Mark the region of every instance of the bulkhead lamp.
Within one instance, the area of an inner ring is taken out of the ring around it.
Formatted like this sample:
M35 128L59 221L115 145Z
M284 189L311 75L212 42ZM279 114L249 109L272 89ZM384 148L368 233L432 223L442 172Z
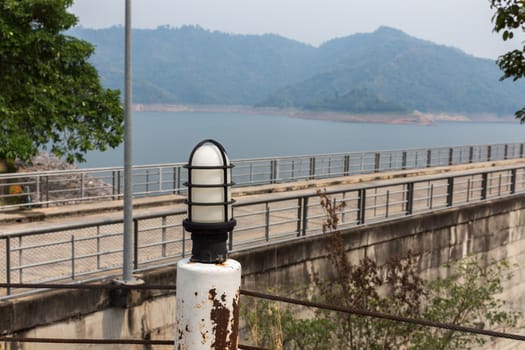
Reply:
M187 217L183 223L184 228L192 234L193 247L191 260L196 262L211 263L222 262L226 260L227 252L226 244L228 233L232 231L237 221L233 218L231 192L232 180L231 172L233 166L230 162L223 146L215 140L208 139L201 142L194 148L190 156L188 164L184 167L188 169L188 180L185 184L188 188L188 197L186 202L188 206Z

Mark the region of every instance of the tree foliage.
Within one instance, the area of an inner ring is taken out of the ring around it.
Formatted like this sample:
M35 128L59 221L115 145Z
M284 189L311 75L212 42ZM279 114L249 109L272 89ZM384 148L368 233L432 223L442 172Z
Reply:
M122 141L123 131L123 113L118 91L102 89L96 69L87 60L95 49L87 42L62 33L76 24L77 18L66 11L74 0L0 0L0 158L13 158L28 159L43 147L50 147L51 151L59 156L65 156L70 162L83 160L83 154L91 150L104 150L108 147L115 147Z
M493 30L501 34L504 41L512 40L518 31L522 33L525 31L525 2L518 0L490 0L491 8L496 10L492 20L494 25ZM511 78L515 81L525 76L525 43L521 42L522 49L514 49L502 55L498 58L497 63L503 72L502 80ZM520 119L521 123L525 123L525 107L515 112L516 118Z

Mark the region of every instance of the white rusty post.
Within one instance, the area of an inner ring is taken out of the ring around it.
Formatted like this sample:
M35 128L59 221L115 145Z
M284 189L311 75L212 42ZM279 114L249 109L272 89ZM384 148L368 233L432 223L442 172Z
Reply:
M188 217L183 223L186 230L192 233L192 258L182 260L177 264L176 323L175 350L236 350L238 345L239 303L239 295L241 280L241 266L237 261L227 258L227 237L237 222L232 218L231 179L231 165L224 149L219 143L213 140L205 140L197 145L191 155L187 166L188 170Z
M240 263L232 259L227 259L224 263L218 264L194 263L187 259L183 259L177 265L177 273L176 320L177 324L175 344L177 350L217 349L237 349L238 341L239 297L239 291L241 279L241 268Z

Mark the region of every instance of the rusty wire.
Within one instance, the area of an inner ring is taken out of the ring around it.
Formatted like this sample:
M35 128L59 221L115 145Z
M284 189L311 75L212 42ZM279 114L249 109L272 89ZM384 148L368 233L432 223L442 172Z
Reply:
M390 320L399 322L415 324L430 327L445 329L466 333L502 338L520 341L525 341L525 336L522 335L475 328L458 325L400 316L373 311L364 310L321 303L306 301L297 299L241 289L240 292L242 295L298 305L363 316ZM38 284L16 283L0 283L0 288L24 288L47 289L146 289L175 290L177 286L171 285L122 285L113 283L99 284ZM261 348L245 347L239 345L239 349L258 350Z
M173 345L175 344L174 340L153 340L131 339L89 339L67 338L36 338L22 337L0 336L0 342L41 343L66 344L81 344L104 345ZM263 348L239 344L237 349L250 350L268 350Z
M153 340L131 339L89 339L67 338L42 338L22 337L18 337L4 336L0 337L0 341L6 342L41 343L71 344L83 344L106 345L173 345L175 340Z
M369 317L385 319L394 321L450 330L466 333L471 333L475 334L521 341L525 341L525 336L516 334L493 331L474 328L457 325L407 317L404 317L378 312L358 309L354 308L338 306L328 304L305 301L287 297L277 296L259 292L245 290L241 290L241 294L248 296L260 298L304 306L311 307L333 311L352 314Z

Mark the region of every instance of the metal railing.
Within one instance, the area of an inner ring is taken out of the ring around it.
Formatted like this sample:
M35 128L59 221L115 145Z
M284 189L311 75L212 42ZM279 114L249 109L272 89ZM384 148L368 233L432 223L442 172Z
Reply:
M344 153L270 158L247 159L234 161L233 180L237 186L257 185L326 178L368 173L442 166L511 159L524 158L524 143L503 144L466 146L420 149ZM67 204L89 201L121 199L123 187L123 169L119 167L84 169L27 173L0 174L0 210L22 207L45 206ZM139 166L133 168L134 195L138 197L175 194L185 191L183 184L186 180L187 175L182 163Z
M0 282L11 283L26 283L85 280L97 276L106 276L118 273L122 263L122 242L123 236L122 219L109 220L104 219L91 222L59 225L52 227L38 227L0 235ZM360 185L341 190L327 192L335 203L344 201L346 205L340 215L339 227L343 229L355 226L374 223L445 208L455 207L494 198L499 198L525 192L525 166L494 169L487 171L473 170L456 176L446 175L394 180L380 185ZM325 215L317 194L281 196L275 199L242 201L234 206L234 215L238 223L228 242L229 250L233 252L321 233ZM134 216L134 269L138 271L171 264L190 253L191 241L181 225L186 209ZM7 289L7 295L0 296L0 300L21 292Z

